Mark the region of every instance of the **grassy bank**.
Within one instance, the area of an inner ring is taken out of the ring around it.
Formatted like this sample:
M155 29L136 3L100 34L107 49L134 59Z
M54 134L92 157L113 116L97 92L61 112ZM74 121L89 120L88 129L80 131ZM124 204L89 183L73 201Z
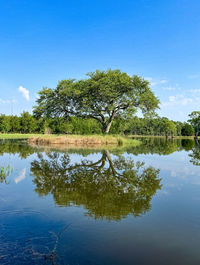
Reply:
M126 137L131 138L166 138L166 136L162 136L164 135L161 136L155 135L156 136L152 135L129 135ZM174 137L168 136L168 139L194 139L195 136L172 136ZM200 136L198 136L198 139L200 139Z
M144 135L128 135L125 137L124 137L117 135L88 135L54 135L34 134L22 134L18 133L14 134L9 133L7 134L0 133L0 139L22 139L37 138L49 140L49 139L62 138L74 139L74 140L79 138L80 139L86 138L92 140L97 139L99 142L99 140L103 140L103 142L111 142L115 144L117 143L115 142L121 142L121 140L124 144L128 142L130 145L130 140L134 138L166 138L166 136L162 136ZM194 136L174 136L173 138L176 139L194 139ZM172 137L169 136L168 138L172 138ZM200 137L197 138L200 139Z
M42 135L40 134L19 134L21 133L15 134L4 134L0 133L0 139L25 139L34 137L38 137Z
M135 146L141 143L137 140L130 139L125 137L112 135L90 135L88 136L82 135L41 135L37 136L29 137L28 141L30 144L45 145L55 145L86 146L105 146L110 145L119 146L130 145Z

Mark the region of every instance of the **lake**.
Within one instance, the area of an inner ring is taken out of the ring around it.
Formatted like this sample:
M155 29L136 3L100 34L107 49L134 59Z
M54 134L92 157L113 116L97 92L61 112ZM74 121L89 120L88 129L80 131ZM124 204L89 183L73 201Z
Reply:
M160 138L143 138L141 146L106 150L84 149L71 149L29 146L25 140L0 140L0 167L8 168L6 174L0 175L0 264L51 264L94 265L108 264L155 265L160 264L165 265L193 265L200 264L200 253L199 249L200 237L200 143L189 139L167 140Z

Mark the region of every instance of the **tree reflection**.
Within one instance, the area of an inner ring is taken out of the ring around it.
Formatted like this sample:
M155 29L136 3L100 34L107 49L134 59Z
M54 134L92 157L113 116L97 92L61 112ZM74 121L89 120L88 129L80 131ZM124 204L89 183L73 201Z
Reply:
M188 151L192 149L195 143L193 139L170 139L155 137L151 137L147 138L140 138L140 139L142 143L139 145L135 147L131 147L126 150L129 153L133 153L134 155L143 154L151 154L168 155L173 153L177 151L181 151L183 150Z
M109 151L103 151L100 159L95 162L84 160L79 163L72 163L69 155L56 152L50 152L46 158L40 152L37 159L31 163L31 170L36 186L35 191L40 195L52 194L57 205L62 206L67 206L71 204L80 205L87 209L87 215L96 218L102 218L118 220L130 214L138 216L147 212L151 207L150 203L153 195L155 195L156 191L161 188L160 180L158 177L159 171L152 167L144 168L144 163L138 162L136 163L132 160L128 160L121 156L116 159L112 160Z
M35 149L32 147L26 144L26 140L19 140L15 139L15 140L10 139L6 139L4 140L0 140L0 156L4 155L5 153L10 154L17 154L23 159L27 158L35 152Z
M190 162L194 164L192 165L199 166L200 166L200 141L196 141L196 143L194 147L193 146L192 151L189 155L191 158Z

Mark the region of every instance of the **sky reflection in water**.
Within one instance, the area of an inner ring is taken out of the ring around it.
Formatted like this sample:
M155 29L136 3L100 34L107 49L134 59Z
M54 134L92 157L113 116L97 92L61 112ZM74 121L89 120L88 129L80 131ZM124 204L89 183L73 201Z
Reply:
M10 165L11 170L5 182L0 183L0 254L1 264L200 264L200 256L198 247L200 239L200 145L192 140L143 139L143 144L139 147L122 150L69 150L63 151L31 147L22 141L0 141L0 165L6 167Z

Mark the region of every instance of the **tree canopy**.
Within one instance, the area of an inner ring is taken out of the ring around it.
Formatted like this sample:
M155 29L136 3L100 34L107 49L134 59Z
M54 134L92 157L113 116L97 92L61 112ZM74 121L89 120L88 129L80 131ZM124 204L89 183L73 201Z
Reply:
M195 130L195 135L197 136L199 135L200 127L200 111L194 111L190 114L189 115L190 118L189 121L194 128Z
M154 113L155 109L158 108L159 101L149 87L149 82L140 77L135 75L131 77L126 73L122 72L119 70L113 70L103 71L98 70L87 74L88 79L78 80L64 80L60 81L55 89L47 88L43 88L39 93L39 97L37 100L37 104L34 108L34 115L37 117L67 117L71 116L92 118L98 121L101 125L103 133L109 133L111 125L116 116L131 114L135 112L139 109L144 113Z
M184 123L184 124L181 130L181 135L186 136L190 136L194 135L195 131L192 125L188 124L189 123Z

